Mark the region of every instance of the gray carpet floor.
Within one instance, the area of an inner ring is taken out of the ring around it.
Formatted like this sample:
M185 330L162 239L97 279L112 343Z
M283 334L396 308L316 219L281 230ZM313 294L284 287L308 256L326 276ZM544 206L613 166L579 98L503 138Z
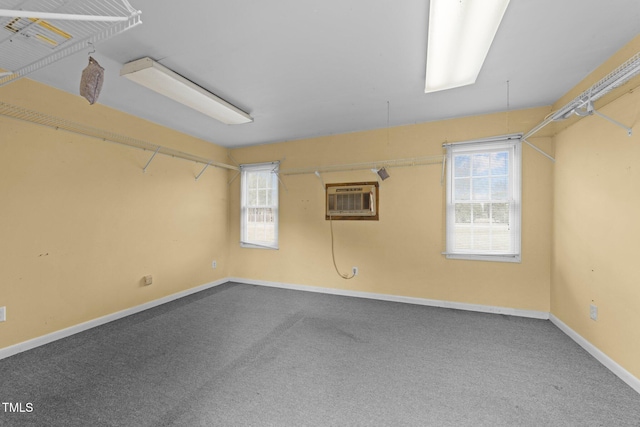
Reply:
M640 426L640 395L602 366L549 321L495 315L228 283L0 361L0 402L32 403L33 412L9 413L0 406L0 426L481 426Z

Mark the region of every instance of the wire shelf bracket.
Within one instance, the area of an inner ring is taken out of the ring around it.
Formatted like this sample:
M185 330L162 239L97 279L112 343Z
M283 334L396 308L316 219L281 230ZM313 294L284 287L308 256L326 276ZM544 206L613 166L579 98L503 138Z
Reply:
M524 138L522 138L522 142L523 142L539 153L555 163L556 159L541 149Z
M198 181L199 179L205 171L211 164L211 162L208 162L203 168L199 174L195 177L195 180Z
M594 108L592 112L592 114L594 114L612 123L617 126L622 128L627 131L627 134L630 138L633 134L633 129L629 127L602 113L598 111Z
M151 157L146 164L143 169L143 173L146 173L146 171L148 167L151 163L155 157L158 153L161 147L159 145L158 147L154 152Z

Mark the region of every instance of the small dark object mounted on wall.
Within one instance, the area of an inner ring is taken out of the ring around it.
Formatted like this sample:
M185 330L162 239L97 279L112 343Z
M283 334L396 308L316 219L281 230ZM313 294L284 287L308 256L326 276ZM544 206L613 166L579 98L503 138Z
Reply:
M386 171L385 167L382 168L377 171L378 176L383 180L383 181L390 177L389 173Z

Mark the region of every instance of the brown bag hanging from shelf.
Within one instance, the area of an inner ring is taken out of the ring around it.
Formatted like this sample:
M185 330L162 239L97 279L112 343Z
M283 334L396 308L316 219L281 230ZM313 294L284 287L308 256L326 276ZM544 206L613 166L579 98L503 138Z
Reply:
M94 104L97 100L101 90L104 78L104 70L93 57L89 57L89 65L83 70L80 85L80 95L87 99L90 104Z

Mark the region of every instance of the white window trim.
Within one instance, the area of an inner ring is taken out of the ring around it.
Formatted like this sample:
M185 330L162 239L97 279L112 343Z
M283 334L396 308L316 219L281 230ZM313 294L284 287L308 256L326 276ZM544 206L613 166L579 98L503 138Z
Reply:
M277 176L279 169L279 161L272 162L240 165L241 179L241 186L240 227L241 228L240 245L243 248L248 248L272 250L279 250L279 184ZM257 172L259 171L270 171L275 178L276 184L274 187L274 195L277 202L275 206L275 219L274 223L275 229L274 231L275 235L273 246L269 245L262 245L255 242L249 242L246 238L246 200L247 194L246 185L247 181L245 177L246 172Z
M504 262L521 263L522 207L522 161L521 134L513 134L478 140L442 145L447 149L446 158L447 167L446 194L446 250L443 254L449 259ZM510 172L513 178L510 182L511 201L513 208L511 219L512 225L515 229L514 253L504 254L490 254L478 252L469 252L453 251L453 231L455 216L455 207L453 201L454 168L452 160L454 153L494 150L498 148L508 148L512 151L509 156L513 158L510 164Z

